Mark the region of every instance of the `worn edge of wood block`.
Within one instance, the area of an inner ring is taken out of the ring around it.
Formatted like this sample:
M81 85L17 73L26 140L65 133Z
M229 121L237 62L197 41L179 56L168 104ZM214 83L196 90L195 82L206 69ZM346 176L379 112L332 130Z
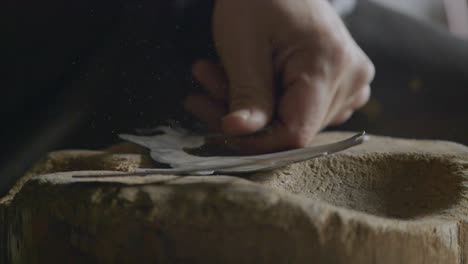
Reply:
M261 190L286 201L293 207L300 210L302 214L306 215L312 225L323 231L319 236L322 245L355 236L356 229L368 229L375 232L374 236L394 232L397 236L417 237L411 244L415 245L425 239L429 242L434 243L434 252L425 252L427 248L423 250L426 255L422 259L429 260L433 263L440 263L432 261L446 259L457 261L466 258L467 248L465 244L465 239L468 235L464 232L466 224L466 216L456 219L443 219L407 221L388 219L359 212L291 194L281 192L244 180L227 176L207 177L193 177L159 176L155 175L150 177L140 177L130 180L117 178L73 180L72 183L85 181L106 185L118 182L118 184L130 185L128 188L136 188L132 185L145 185L152 186L161 184L166 185L214 184L233 181L241 189L247 187ZM379 140L391 142L390 149L376 149L371 146L355 148L341 155L359 155L365 152L382 152L391 153L404 152L410 150L420 154L433 154L453 160L459 163L465 174L468 169L468 153L466 147L455 143L433 141L412 141L396 139L373 137ZM21 179L16 186L16 193L29 180L33 177L31 184L35 185L66 184L71 175L79 174L106 173L102 171L86 171L51 174L35 177L34 169L30 174ZM131 164L144 162L141 155L136 154L128 156L116 155L106 156L112 164L122 166L122 162L126 160ZM347 253L343 257L353 253L356 259L366 260L366 254L371 250L373 245L365 243L359 247L368 249L362 251L367 253L359 254L353 246L344 249ZM82 155L96 157L93 155L103 155L103 152L79 152L68 152L68 155ZM8 204L14 200L15 191L8 197L2 199L1 203ZM334 140L330 138L344 136L338 133L328 133L328 137L323 140ZM340 227L329 231L331 222ZM390 243L392 239L379 241L381 243ZM374 239L363 239L371 244ZM130 169L130 167L119 167L123 170ZM415 263L419 263L420 259L414 259ZM447 251L439 249L446 246ZM441 254L442 250L449 255ZM322 229L317 226L329 227ZM385 253L379 252L385 256L389 257ZM115 173L116 169L108 172ZM458 263L450 261L444 263ZM425 232L429 234L421 236ZM382 244L380 248L386 248ZM413 146L417 142L417 147Z

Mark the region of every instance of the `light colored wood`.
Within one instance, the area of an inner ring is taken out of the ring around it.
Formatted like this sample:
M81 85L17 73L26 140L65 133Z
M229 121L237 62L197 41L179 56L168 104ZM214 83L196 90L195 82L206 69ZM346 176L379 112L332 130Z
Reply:
M468 173L468 147L449 142L405 140L372 136L368 143L337 155L308 161L271 172L240 177L224 176L186 177L153 175L145 177L79 178L72 176L104 174L148 165L148 159L125 146L111 149L135 154L114 154L107 152L71 151L53 153L33 169L0 203L0 216L3 224L0 230L0 263L365 263L463 263L468 257L468 205L466 188ZM317 138L316 144L335 141L350 135L346 133L324 133Z

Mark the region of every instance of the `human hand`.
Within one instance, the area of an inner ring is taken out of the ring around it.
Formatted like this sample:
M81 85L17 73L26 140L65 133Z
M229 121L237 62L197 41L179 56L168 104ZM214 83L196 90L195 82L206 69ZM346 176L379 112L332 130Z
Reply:
M194 76L208 92L208 95L193 95L188 97L185 102L186 109L214 129L218 129L231 138L228 142L243 150L251 152L267 152L284 149L304 147L309 144L317 132L329 125L339 124L349 119L353 112L368 101L370 94L369 84L374 75L374 68L372 63L351 37L341 19L326 0L298 0L294 1L274 0L216 0L213 21L215 43L220 59L220 63L205 61L196 62L193 67ZM248 136L263 129L271 123L270 128L262 133L257 133L253 136ZM279 80L279 88L275 86Z

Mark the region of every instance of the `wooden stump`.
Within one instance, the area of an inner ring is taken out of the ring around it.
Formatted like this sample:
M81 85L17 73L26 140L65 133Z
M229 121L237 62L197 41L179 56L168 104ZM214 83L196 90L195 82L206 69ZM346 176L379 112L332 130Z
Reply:
M9 196L3 198L0 203L0 216L3 222L0 231L0 263L413 263L464 263L468 257L468 202L467 198L468 150L465 146L447 142L403 140L372 136L368 143L336 155L312 160L277 170L243 177L225 176L184 177L155 175L144 177L79 178L72 176L106 174L148 165L148 160L143 154L112 154L108 152L70 151L52 153L17 184ZM324 143L347 137L348 133L324 133L319 136L316 143Z

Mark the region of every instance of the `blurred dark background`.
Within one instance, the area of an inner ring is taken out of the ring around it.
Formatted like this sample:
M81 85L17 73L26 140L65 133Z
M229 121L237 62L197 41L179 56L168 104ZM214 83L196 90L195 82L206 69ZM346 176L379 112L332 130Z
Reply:
M367 106L355 115L351 121L341 128L355 130L364 129L377 134L414 138L450 140L468 144L468 42L461 37L467 37L468 23L464 26L465 31L457 31L458 36L443 26L443 19L442 1L394 1L378 0L403 9L407 4L408 10L401 10L409 14L417 11L414 18L402 13L392 11L366 1L360 1L355 12L346 19L348 27L356 40L373 61L377 70L375 79L372 85L373 95ZM417 2L423 5L415 11L411 10L418 7ZM467 21L468 17L460 21Z
M102 148L118 141L117 133L131 132L136 128L149 128L168 121L190 123L192 119L182 111L181 101L184 95L199 88L191 78L190 65L195 58L216 56L210 41L211 1L193 1L175 0L101 1L85 0L77 2L55 0L39 1L25 0L20 3L13 0L5 0L0 5L0 24L3 28L0 46L2 76L0 83L2 94L0 108L2 123L1 135L4 142L0 159L0 181L11 181L47 151L64 148ZM419 12L416 17L367 1L360 1L355 11L345 19L352 34L376 65L377 73L370 102L347 123L336 130L364 130L375 134L413 138L449 140L468 144L468 43L464 39L463 27L453 22L450 16L425 16Z

